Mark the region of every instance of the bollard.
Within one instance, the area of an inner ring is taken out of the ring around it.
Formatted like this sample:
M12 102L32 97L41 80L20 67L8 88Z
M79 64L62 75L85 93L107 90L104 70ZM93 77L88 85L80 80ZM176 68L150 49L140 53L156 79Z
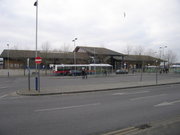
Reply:
M36 91L38 91L38 77L35 77L35 85L36 89L35 87Z

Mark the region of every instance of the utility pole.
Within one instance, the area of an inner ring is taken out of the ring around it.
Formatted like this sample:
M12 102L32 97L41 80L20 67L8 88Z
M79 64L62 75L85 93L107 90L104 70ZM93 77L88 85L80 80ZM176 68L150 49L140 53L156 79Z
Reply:
M38 0L36 0L36 3L35 1L34 6L36 6L36 50L35 57L38 57L38 51L37 53L38 43L38 4L39 6ZM36 91L37 89L40 93L40 77L38 68L38 64L36 62L36 72L35 83Z
M10 52L9 48L9 44L7 44L8 48L8 78L9 76L9 50Z
M162 46L164 47L160 47L160 60L162 57L163 61L163 67L165 70L165 56L164 51L166 47L167 49L167 46Z
M74 42L74 59L75 71L75 77L76 75L76 54L75 50L76 46L75 41L76 43L77 38L73 39L72 42Z
M30 80L30 58L28 58L27 61L28 74L28 89L30 92L31 87L30 89L30 83L31 85Z
M154 61L156 62L156 86L158 83L158 68L157 63L158 65L158 60Z

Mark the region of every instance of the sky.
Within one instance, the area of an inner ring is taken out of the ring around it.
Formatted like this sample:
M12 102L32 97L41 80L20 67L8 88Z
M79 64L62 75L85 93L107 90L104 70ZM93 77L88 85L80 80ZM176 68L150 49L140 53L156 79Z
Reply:
M180 62L180 39L180 0L52 0L39 0L38 11L38 49L42 49L42 44L49 43L51 49L63 49L64 46L68 46L72 51L74 47L73 39L77 38L75 45L78 46L85 46L104 47L123 53L125 53L127 46L134 48L143 47L146 51L150 49L159 52L160 47L168 46L164 50L168 49L173 50L173 52L177 54L177 60ZM35 0L0 0L0 54L3 50L8 48L7 43L10 49L26 49L35 50L36 11L36 7L34 5Z

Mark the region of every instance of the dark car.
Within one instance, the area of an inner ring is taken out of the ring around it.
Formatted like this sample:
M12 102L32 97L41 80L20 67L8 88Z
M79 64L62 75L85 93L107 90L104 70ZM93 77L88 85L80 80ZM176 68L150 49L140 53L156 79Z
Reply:
M116 74L128 74L128 71L124 69L118 69L117 71L116 69Z
M69 73L70 76L81 76L81 71L79 70L70 70Z

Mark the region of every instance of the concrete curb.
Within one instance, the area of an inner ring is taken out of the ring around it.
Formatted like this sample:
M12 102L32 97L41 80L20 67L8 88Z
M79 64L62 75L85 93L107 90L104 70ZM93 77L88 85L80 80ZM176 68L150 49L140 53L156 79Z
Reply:
M40 91L40 93L34 90L29 91L27 90L20 90L16 91L16 94L24 96L39 96L54 95L58 95L73 94L83 93L96 92L107 91L111 91L121 89L125 89L138 88L147 87L158 86L167 85L176 84L180 84L180 82L170 82L172 83L167 83L155 84L143 85L131 86L119 87L115 88L101 89L84 90L79 91L75 91L59 92L51 92L41 93Z
M164 133L168 133L167 131L171 130L171 132L174 130L170 129L169 125L173 125L173 127L175 123L176 125L176 123L180 123L180 117L179 115L172 118L171 118L164 120L155 121L148 123L143 124L132 127L130 127L122 129L116 130L101 134L102 135L151 135L149 134L154 135L156 134L160 135L164 135ZM178 131L178 128L179 124L178 124L176 128L177 128ZM171 135L170 131L168 135L170 134Z

